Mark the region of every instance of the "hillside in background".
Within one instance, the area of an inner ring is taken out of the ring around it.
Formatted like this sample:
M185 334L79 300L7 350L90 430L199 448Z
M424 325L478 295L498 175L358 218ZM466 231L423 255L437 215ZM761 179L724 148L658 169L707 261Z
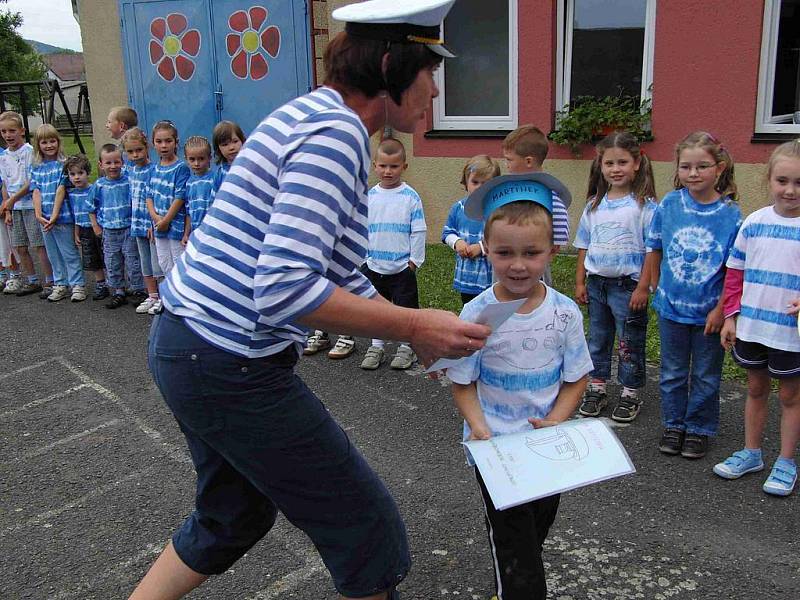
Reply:
M43 55L57 53L75 53L75 51L73 50L58 47L44 43L32 40L24 40L33 47L36 52Z

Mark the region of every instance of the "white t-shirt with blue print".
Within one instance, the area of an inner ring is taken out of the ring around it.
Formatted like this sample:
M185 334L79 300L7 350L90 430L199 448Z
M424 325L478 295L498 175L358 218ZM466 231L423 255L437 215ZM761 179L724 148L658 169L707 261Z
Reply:
M90 212L96 212L97 223L104 229L119 229L130 228L131 222L131 213L130 184L126 176L122 175L117 179L99 178L93 186L94 194L94 209Z
M0 176L10 196L20 190L29 180L30 170L33 158L33 149L30 144L25 143L16 150L6 150L0 157ZM22 210L33 209L32 195L30 191L26 195L17 200L13 207L13 210Z
M453 287L457 292L477 295L489 287L492 282L492 274L491 265L486 257L482 255L474 258L464 258L456 254ZM442 241L448 243L448 236L455 236L469 245L475 244L483 239L484 224L483 220L474 220L467 217L465 211L466 198L462 198L451 207L442 234Z
M787 314L787 305L800 297L800 217L790 218L779 216L771 205L752 213L745 220L738 234L727 262L727 267L745 271L741 307L736 326L736 336L740 339L761 344L770 348L793 352L800 352L800 337L797 330L797 316Z
M606 194L596 209L592 209L592 201L588 202L580 220L574 243L575 248L587 250L584 265L588 274L613 278L627 276L638 281L646 254L645 241L656 206L650 198L641 205L634 195L630 194L621 198L609 200Z
M398 188L384 189L379 184L370 189L368 197L369 247L366 264L372 271L386 275L399 273L406 269L410 260L419 268L424 261L425 255L424 242L426 227L421 198L413 188L404 182Z
M583 318L575 302L552 288L546 286L546 295L541 305L528 314L514 314L489 336L483 349L461 360L447 371L448 378L455 383L465 385L476 382L479 401L492 435L502 435L531 429L528 418L543 418L549 413L556 401L562 382L575 382L594 370L583 330ZM460 318L473 322L485 305L499 302L492 286L463 307ZM465 421L463 440L469 439L470 430Z
M722 198L710 204L703 204L696 201L684 187L668 193L658 206L653 216L647 240L647 250L661 250L663 254L660 267L660 278L653 302L653 306L660 316L679 323L701 325L705 323L708 314L718 303L722 291L725 264L741 223L741 214L738 203Z

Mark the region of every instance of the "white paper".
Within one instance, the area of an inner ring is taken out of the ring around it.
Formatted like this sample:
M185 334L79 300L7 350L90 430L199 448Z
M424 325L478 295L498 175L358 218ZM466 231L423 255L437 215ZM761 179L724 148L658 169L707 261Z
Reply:
M500 325L513 315L528 298L523 298L516 300L487 304L476 317L473 322L488 325L494 331L498 329ZM464 359L451 359L443 358L434 362L426 371L428 373L449 368Z
M496 508L502 510L540 498L635 472L635 468L618 438L604 421L596 419L579 419L565 422L560 425L494 437L489 440L464 442L478 468Z

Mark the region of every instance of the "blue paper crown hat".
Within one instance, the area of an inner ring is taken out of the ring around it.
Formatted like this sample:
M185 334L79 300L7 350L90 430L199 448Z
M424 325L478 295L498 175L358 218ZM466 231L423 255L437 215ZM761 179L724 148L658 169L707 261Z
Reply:
M571 194L564 184L557 178L547 173L541 172L500 176L490 179L479 188L470 194L465 204L465 212L468 218L476 220L485 220L497 209L512 202L521 201L530 201L543 205L552 215L552 202L554 194L567 208L571 203Z
M332 17L337 20L346 22L346 31L351 36L390 42L408 42L425 44L434 52L446 58L455 58L454 54L444 46L444 41L441 34L441 24L456 0L368 0L347 5L333 11Z

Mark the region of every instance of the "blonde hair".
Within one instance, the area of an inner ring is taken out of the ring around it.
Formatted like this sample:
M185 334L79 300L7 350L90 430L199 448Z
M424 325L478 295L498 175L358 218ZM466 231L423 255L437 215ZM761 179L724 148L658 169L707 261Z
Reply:
M768 181L771 176L773 167L778 160L782 158L791 158L800 160L800 138L786 142L775 148L770 157L767 164L767 172L766 176Z
M553 227L552 214L545 207L538 203L532 201L523 200L512 202L502 206L492 212L486 221L484 228L484 238L490 241L491 230L494 223L501 220L506 220L509 224L522 226L531 225L545 227L547 231L547 236L551 245L553 242Z
M110 112L110 116L123 124L128 128L132 128L138 126L138 116L135 110L126 106L119 106L111 108Z
M124 132L124 133L121 137L120 142L123 148L130 142L139 141L145 148L149 148L149 141L144 131L138 127L132 127Z
M40 142L47 140L54 139L58 140L58 150L56 160L62 161L66 158L63 153L61 137L55 127L46 123L41 125L35 130L33 140L33 157L32 164L37 165L41 164L45 158L41 153Z
M677 168L680 161L680 154L684 149L698 148L703 150L713 157L716 163L725 165L724 169L715 182L714 189L724 198L726 197L733 201L738 200L738 192L735 180L733 159L727 150L719 140L710 133L703 131L694 131L676 145L675 157L676 163L676 171L673 179L674 189L680 189L684 187L679 178Z
M591 165L587 196L592 202L590 211L596 209L610 188L602 173L602 158L605 151L612 148L618 148L629 153L633 159L639 161L639 167L631 184L631 190L638 203L642 206L647 199L656 197L652 166L650 160L641 149L639 142L636 137L626 131L617 131L604 137L595 147L596 155Z
M212 149L208 139L203 136L194 135L189 137L186 141L184 145L184 156L188 149L202 148L206 151L209 157L211 157Z
M461 184L466 188L469 176L473 174L482 179L487 180L499 176L501 171L499 164L487 155L481 154L473 157L467 161L462 171Z
M24 124L22 116L18 112L10 111L6 111L1 113L0 114L0 122L7 121L12 121L19 129L24 129Z
M536 159L541 166L547 156L549 147L547 138L541 130L533 125L529 124L519 127L507 135L503 142L502 146L503 150L508 150L523 158L530 156Z

